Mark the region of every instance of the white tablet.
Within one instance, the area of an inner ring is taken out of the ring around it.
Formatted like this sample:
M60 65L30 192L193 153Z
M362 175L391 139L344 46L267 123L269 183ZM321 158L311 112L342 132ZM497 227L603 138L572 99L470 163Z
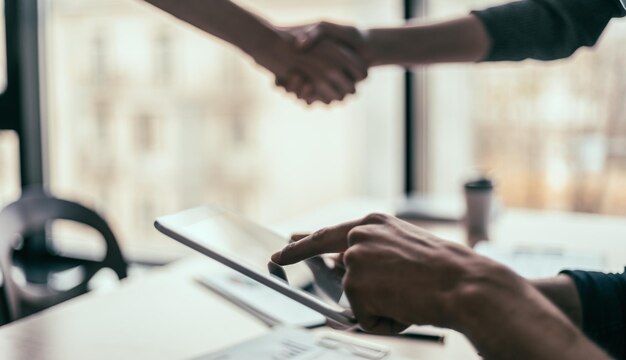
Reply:
M281 268L277 265L272 265L272 276L268 269L271 255L286 245L287 240L267 229L228 211L210 206L190 209L176 214L159 217L155 222L155 227L164 234L201 253L284 295L320 313L330 320L347 327L355 326L356 321L348 308L339 305L340 290L340 282L328 274L324 274L318 263L312 262ZM329 296L317 296L300 288L313 282L314 278L326 282ZM314 275L310 269L316 270Z

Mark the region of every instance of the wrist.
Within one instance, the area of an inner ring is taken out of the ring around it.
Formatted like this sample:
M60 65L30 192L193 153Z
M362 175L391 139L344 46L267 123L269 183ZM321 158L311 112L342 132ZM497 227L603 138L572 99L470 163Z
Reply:
M448 310L451 315L450 328L465 333L473 333L482 328L484 323L492 318L498 311L498 304L509 303L507 287L511 287L517 292L525 290L524 281L517 280L518 276L511 272L508 268L480 257L477 264L464 266L467 270L456 287L451 293Z
M290 69L288 53L292 50L292 45L294 40L292 35L288 32L276 27L269 25L266 31L255 36L251 36L240 48L251 57L255 62L271 71L276 75L286 75Z
M385 37L384 29L367 29L361 31L364 42L361 53L361 55L365 60L369 66L373 66L389 64L386 60L387 50L388 45L384 39Z
M567 275L560 275L555 277L546 279L539 279L531 281L531 284L565 314L574 324L580 328L582 328L582 306L579 293L573 279Z
M367 30L367 36L364 56L367 60L370 66L397 65L407 65L419 63L419 59L415 54L421 43L411 40L415 35L407 32L402 28L379 28Z
M589 359L604 358L599 350L593 346L575 326L546 298L529 282L502 265L483 258L478 267L470 266L469 276L461 282L453 297L454 301L451 305L451 315L454 320L451 324L451 328L465 334L485 358L509 358L514 357L544 359L558 358L569 359L579 358Z

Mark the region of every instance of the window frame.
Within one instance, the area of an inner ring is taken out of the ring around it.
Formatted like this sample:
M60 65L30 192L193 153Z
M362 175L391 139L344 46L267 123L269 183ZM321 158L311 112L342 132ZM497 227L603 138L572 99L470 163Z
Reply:
M45 139L42 129L45 123L42 114L40 86L41 81L40 62L41 45L40 40L41 23L39 15L40 4L38 0L4 0L6 48L6 88L0 95L0 113L2 118L7 119L0 124L0 130L11 130L16 132L19 141L20 173L20 182L23 190L32 188L45 189L45 161L44 157ZM35 234L25 243L24 252L29 253L46 253L48 250L44 234Z
M21 183L23 188L33 186L44 187L45 171L43 152L45 142L44 133L42 129L45 122L41 112L40 79L40 33L39 0L5 0L5 22L7 69L7 85L5 90L0 96L0 112L5 120L0 126L4 130L12 130L17 133L20 144Z
M423 70L408 67L405 71L404 78L404 150L404 194L408 197L416 193L425 192L427 188L427 149L427 142L426 89L426 77ZM406 21L416 18L423 18L427 13L427 0L404 0L404 17Z

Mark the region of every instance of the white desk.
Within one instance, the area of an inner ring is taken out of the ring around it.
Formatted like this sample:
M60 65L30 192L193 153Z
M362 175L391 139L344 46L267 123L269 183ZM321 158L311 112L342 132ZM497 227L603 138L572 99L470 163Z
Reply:
M267 333L268 327L193 281L193 276L217 264L209 260L194 257L154 271L143 277L127 280L119 287L107 293L94 293L83 296L31 317L0 328L0 359L64 359L183 359L201 355ZM626 262L626 221L621 218L607 218L591 216L509 211L500 218L493 228L493 242L543 246L568 247L582 250L586 249L603 250L608 256L610 270L619 270ZM447 336L445 346L422 341L386 338L363 335L366 340L391 346L393 353L417 359L471 359L477 357L471 346L462 335L451 332ZM282 232L311 230L321 226L358 217L372 211L384 211L385 207L365 202L339 205L330 211L326 211L274 227ZM454 241L463 241L465 234L459 225L421 224L442 236ZM316 333L334 330L317 328Z
M185 359L208 353L266 333L269 329L261 322L224 300L193 280L193 276L216 265L210 260L194 257L156 271L140 279L126 281L118 288L110 292L101 294L88 294L31 317L0 328L0 359L57 360L86 359ZM395 354L403 354L412 358L443 359L475 359L471 345L459 334L450 332L447 336L445 345L413 340L383 338L367 335L357 335L367 341L388 345ZM315 329L315 333L330 332L335 330L325 329Z

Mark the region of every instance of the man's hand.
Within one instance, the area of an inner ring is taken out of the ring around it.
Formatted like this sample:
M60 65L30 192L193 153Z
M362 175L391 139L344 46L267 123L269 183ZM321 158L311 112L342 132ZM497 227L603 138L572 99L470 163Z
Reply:
M292 34L290 29L277 27L261 17L248 11L229 0L188 0L184 1L170 0L146 0L150 3L180 19L239 48L251 56L255 61L269 70L275 75L278 83L283 83L298 89L312 101L320 101L328 104L333 101L342 99L348 94L355 93L355 84L367 77L367 64L345 46L328 41L319 41L306 52L299 50L296 44L296 31ZM297 76L289 82L290 75Z
M339 49L342 52L349 51L350 55L358 60L366 75L370 64L367 58L367 52L365 34L355 27L323 22L319 23L288 28L283 28L293 39L293 46L301 53L305 53L312 56L315 54L330 60L336 58L336 54ZM293 93L299 98L310 104L322 98L320 91L316 89L315 85L305 79L301 73L291 73L287 78L277 78L277 85L285 88L288 92ZM338 64L335 60L332 64Z
M392 333L401 331L409 324L427 324L451 328L464 333L486 358L569 359L607 359L556 307L528 282L505 267L475 253L467 247L442 240L420 228L388 215L372 214L362 219L323 229L287 246L272 256L272 260L281 265L291 264L326 253L341 253L346 272L343 280L344 290L359 323L365 330L377 333Z
M367 32L360 30L354 26L337 24L328 22L321 22L297 28L294 34L296 37L296 47L303 51L308 50L321 41L332 41L342 45L353 51L363 58L367 58Z
M475 254L468 248L442 240L417 227L393 217L375 213L362 219L321 230L301 240L292 243L271 258L280 265L292 264L314 256L326 253L341 253L346 271L344 278L344 289L359 323L365 330L378 333L399 332L411 324L429 324L454 328L454 321L451 317L455 301L471 277L478 277L500 266ZM518 280L511 272L511 278Z
M356 93L356 84L366 78L368 69L367 64L349 48L337 43L325 40L318 41L304 52L296 45L298 36L303 32L303 27L296 28L283 28L275 30L281 35L270 47L260 48L249 52L256 62L275 73L277 85L285 87L288 92L292 92L309 104L318 101L328 104L334 101L343 100L347 95Z

